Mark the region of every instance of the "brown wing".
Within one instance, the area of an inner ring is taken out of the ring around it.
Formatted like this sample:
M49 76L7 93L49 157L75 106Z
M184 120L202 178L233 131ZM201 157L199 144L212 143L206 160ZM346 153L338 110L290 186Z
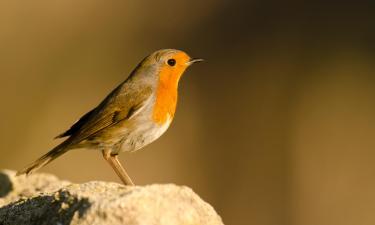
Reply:
M151 96L152 92L151 88L147 88L143 87L143 91L136 91L132 92L130 91L126 94L121 94L121 87L118 87L97 107L86 114L78 121L68 130L57 137L70 136L72 143L78 143L86 139L100 131L117 123L123 120L128 119L133 115L139 111L150 96Z
M90 111L83 116L75 123L66 131L62 133L55 137L56 138L54 139L59 138L70 136L80 129L88 120L94 112L96 109L95 107L94 109Z

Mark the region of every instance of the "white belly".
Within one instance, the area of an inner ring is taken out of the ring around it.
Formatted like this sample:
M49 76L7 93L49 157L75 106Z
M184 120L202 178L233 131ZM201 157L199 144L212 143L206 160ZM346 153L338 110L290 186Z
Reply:
M142 124L135 127L133 127L132 131L127 133L127 134L122 141L121 147L120 151L135 151L149 144L154 141L162 135L168 128L171 123L171 119L169 116L168 119L164 124L160 125L150 121L151 120L144 121L137 124Z

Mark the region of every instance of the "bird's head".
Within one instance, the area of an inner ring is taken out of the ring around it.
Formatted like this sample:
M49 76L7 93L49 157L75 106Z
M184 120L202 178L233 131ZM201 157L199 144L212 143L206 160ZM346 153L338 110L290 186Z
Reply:
M192 58L186 53L182 51L173 49L163 49L155 52L146 57L141 64L141 67L152 67L156 73L161 86L162 85L166 85L172 87L177 87L179 82L180 78L187 68L193 64L197 62L203 61L204 59Z

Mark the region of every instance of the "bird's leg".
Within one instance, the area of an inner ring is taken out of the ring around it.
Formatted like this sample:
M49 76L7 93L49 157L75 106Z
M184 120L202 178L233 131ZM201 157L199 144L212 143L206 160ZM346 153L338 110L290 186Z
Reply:
M133 186L134 184L129 176L121 164L118 159L118 155L117 154L115 155L111 154L111 150L110 149L106 149L102 151L102 152L104 159L108 162L125 185L129 185Z

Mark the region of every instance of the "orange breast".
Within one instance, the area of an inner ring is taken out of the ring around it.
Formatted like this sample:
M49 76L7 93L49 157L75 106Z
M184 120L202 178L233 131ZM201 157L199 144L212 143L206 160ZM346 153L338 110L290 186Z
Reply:
M183 71L175 71L168 68L163 68L160 72L159 77L159 81L156 94L156 101L154 106L153 115L153 121L159 124L163 124L167 121L168 117L173 118L175 112L177 101L177 93L178 83L180 75Z

